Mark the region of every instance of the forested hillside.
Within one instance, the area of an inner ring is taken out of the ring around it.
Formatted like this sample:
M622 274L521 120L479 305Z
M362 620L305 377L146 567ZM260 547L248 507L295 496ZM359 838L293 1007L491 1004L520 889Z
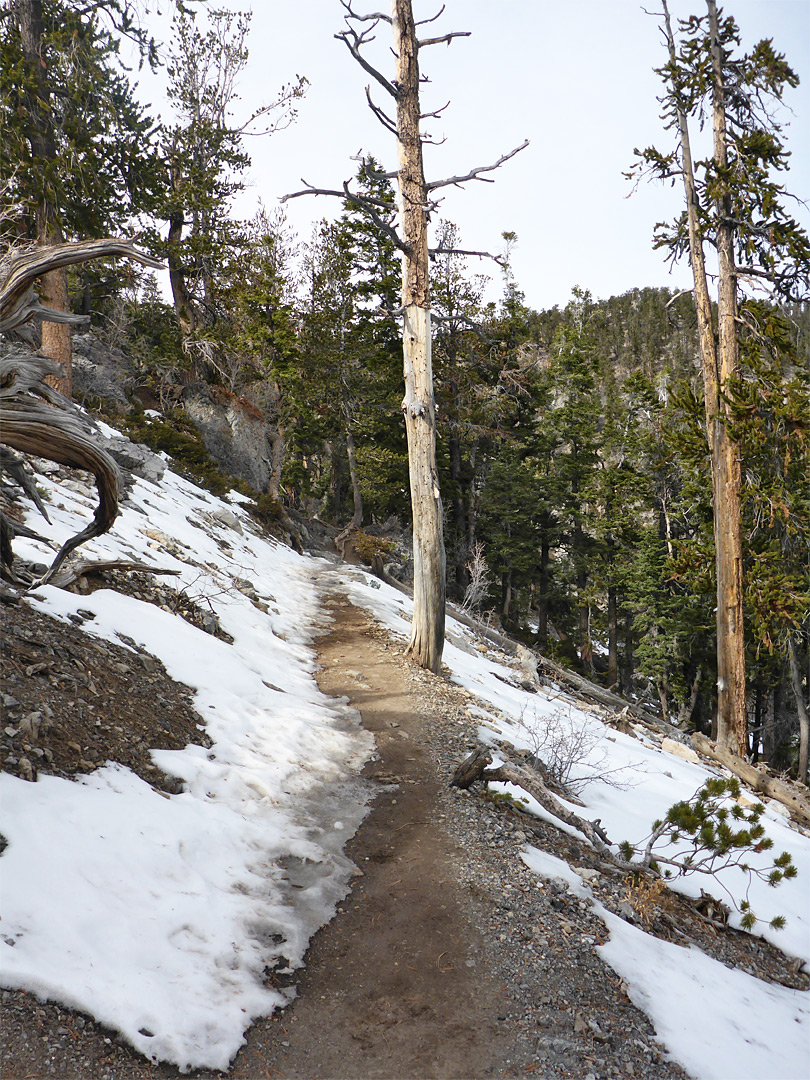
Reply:
M402 406L403 367L396 175L365 156L337 216L320 221L309 236L293 235L275 197L245 221L232 209L250 165L248 133L271 133L293 122L307 79L279 88L271 103L237 126L232 111L248 52L250 15L176 13L172 40L163 50L126 0L81 8L58 0L11 0L0 13L0 174L3 255L8 261L26 247L138 233L141 248L168 267L168 280L138 266L91 262L43 275L39 296L46 307L89 320L74 364L69 324L47 320L8 328L7 347L40 349L66 366L62 389L216 486L237 478L262 499L263 510L294 543L306 544L307 519L333 527L340 548L405 583L413 581L408 455ZM493 263L461 253L476 242L434 210L430 286L438 480L442 496L448 596L552 658L630 699L642 698L683 729L717 734L716 536L727 528L715 509L700 321L694 295L643 286L607 299L590 295L585 257L581 285L564 308L532 309L510 265L511 233ZM698 196L712 207L719 175L728 186L723 197L753 209L737 233L736 250L779 286L762 295L741 291L735 325L738 356L721 385L723 424L739 461L748 754L806 780L810 638L810 308L807 301L808 243L769 177L782 163L780 133L757 102L795 79L783 58L765 50L737 62L738 97L729 103L737 166L750 188L733 188L731 167L708 169ZM702 95L685 46L666 70L674 113L697 114ZM143 66L164 64L168 93L164 109L142 105L137 72L121 61L122 43L135 46ZM705 211L701 226L707 246L718 246L733 212L726 207L716 228ZM688 253L685 212L672 235L657 240L675 256ZM699 20L681 33L695 58L706 27ZM723 22L718 44L731 56L734 30ZM672 160L645 150L647 167L665 169Z

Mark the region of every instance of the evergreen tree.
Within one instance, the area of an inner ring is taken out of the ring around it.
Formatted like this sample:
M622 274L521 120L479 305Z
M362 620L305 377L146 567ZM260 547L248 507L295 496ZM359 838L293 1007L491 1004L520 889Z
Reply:
M688 252L693 272L704 385L705 420L712 472L717 589L718 741L742 754L748 749L744 642L740 451L733 439L729 418L729 390L739 371L738 287L743 281L767 282L779 296L797 298L806 290L810 263L810 241L784 207L783 191L773 175L785 167L787 156L779 127L767 103L780 100L785 87L797 85L798 78L769 41L761 41L749 54L734 56L740 37L733 18L720 18L715 0L707 0L707 14L681 22L681 42L676 41L666 3L664 9L669 61L659 72L665 81L664 114L667 127L677 131L678 147L666 155L651 147L640 154L641 162L660 178L682 177L687 207L672 226L658 225L655 245L666 248L674 259ZM705 161L692 160L689 120L711 111L713 128L713 155ZM718 254L718 287L716 324L710 302L704 247L709 242Z
M153 123L138 104L119 63L117 29L135 36L149 52L148 37L134 25L129 4L112 3L105 8L114 31L103 28L93 5L88 12L60 0L13 0L0 15L0 186L15 209L17 239L29 239L45 246L76 238L97 238L118 230L134 216L153 209L159 182ZM43 351L62 364L66 375L59 388L71 393L71 354L69 326L47 321L43 323ZM57 269L43 275L41 294L45 305L68 314L70 310L66 272Z

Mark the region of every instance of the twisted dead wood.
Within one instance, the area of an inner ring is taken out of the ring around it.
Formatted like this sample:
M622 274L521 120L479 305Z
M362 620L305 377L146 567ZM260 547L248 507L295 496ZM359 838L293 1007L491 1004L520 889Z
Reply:
M131 258L148 267L162 268L163 264L136 248L133 241L107 238L98 240L68 243L44 247L38 246L22 250L12 250L0 263L0 333L12 330L37 317L49 321L77 325L88 321L88 317L59 311L42 305L34 290L34 282L46 272L106 257L115 256Z
M14 450L46 458L63 465L86 470L94 474L99 500L92 522L63 544L47 572L36 584L45 584L51 580L74 549L88 540L108 531L118 514L118 468L113 459L94 441L87 423L73 404L44 382L45 376L59 373L59 366L46 358L34 355L13 354L0 359L0 442ZM20 529L4 515L0 524L3 535L2 549L4 575L11 580L16 580L11 563L11 536Z

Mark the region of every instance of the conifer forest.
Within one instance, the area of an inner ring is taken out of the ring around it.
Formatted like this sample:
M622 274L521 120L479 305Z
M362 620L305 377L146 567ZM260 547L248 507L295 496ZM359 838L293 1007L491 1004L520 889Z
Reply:
M354 181L312 176L328 187L276 193L247 220L234 210L250 169L251 134L268 140L297 120L308 90L307 73L237 125L233 104L251 46L249 15L176 2L171 40L158 41L141 5L124 0L79 4L58 0L6 0L0 8L0 290L17 260L33 251L114 238L132 243L143 259L90 259L44 270L35 300L52 314L22 324L0 312L0 351L29 348L62 363L61 391L219 491L237 484L257 499L269 524L296 546L315 528L329 530L341 552L424 594L426 645L414 629L411 650L424 666L440 670L445 600L560 664L691 732L700 731L742 755L807 782L810 692L810 242L783 181L789 146L773 107L797 80L788 60L767 40L743 51L732 11L701 0L683 23L660 13L664 48L639 62L658 69L662 118L659 144L626 153L632 182L671 182L677 210L649 241L694 276L690 291L644 286L604 299L589 292L587 267L566 305L530 307L510 256L518 237L507 231L492 259L469 253L478 241L441 216L434 183L413 156L421 146L403 67L410 33L418 49L455 37L406 20L411 2L395 0L391 17L378 15L374 34L398 33L400 70L381 72L364 57L371 25L352 4L335 5L348 78L359 61L373 85L368 101L390 133L393 167L368 155L353 163ZM303 198L326 194L330 212L306 236L292 231L281 196ZM444 182L457 184L521 167L521 146ZM147 107L138 93L139 71L161 66L168 88L166 101ZM88 381L87 349L111 357L107 380ZM199 402L228 419L226 437L214 438ZM240 425L253 441L240 457L229 440ZM441 50L419 57L440 76ZM705 124L709 146L689 147Z

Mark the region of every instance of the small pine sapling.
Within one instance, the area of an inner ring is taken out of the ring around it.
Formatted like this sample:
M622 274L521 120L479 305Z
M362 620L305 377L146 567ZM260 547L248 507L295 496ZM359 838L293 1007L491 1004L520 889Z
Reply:
M626 841L620 845L621 856L636 869L651 870L664 878L701 873L716 876L720 870L736 866L749 877L746 897L739 902L726 890L742 916L741 926L750 931L758 921L747 898L748 890L754 876L775 888L785 879L795 878L797 872L789 853L784 851L768 867L757 867L744 860L752 854L770 850L773 846L760 821L765 808L760 802L747 808L739 804L740 784L736 778L711 778L688 800L679 801L670 807L664 820L654 822L653 829L642 850ZM674 852L653 851L659 842L683 846ZM777 916L769 922L772 928L780 929L786 924L783 916Z

